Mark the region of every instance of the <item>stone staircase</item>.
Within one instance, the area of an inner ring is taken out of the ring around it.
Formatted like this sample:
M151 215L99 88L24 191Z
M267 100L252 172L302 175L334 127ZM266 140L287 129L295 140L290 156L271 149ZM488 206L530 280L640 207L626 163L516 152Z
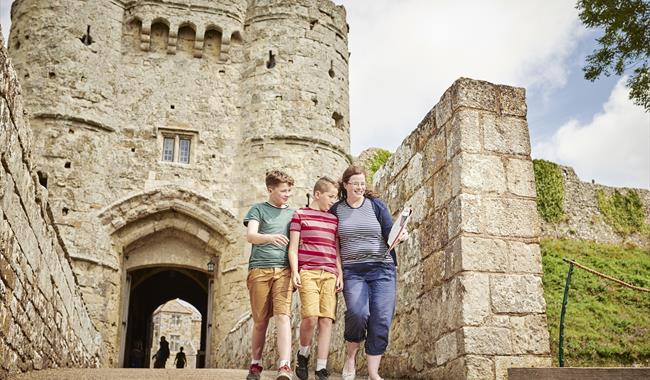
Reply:
M51 370L34 371L14 376L9 378L11 380L178 380L242 380L246 378L247 370L231 369L49 369ZM273 370L263 372L262 380L271 380L275 379L276 372ZM341 378L338 373L336 376L331 376L330 379L335 380L340 380ZM356 377L360 380L366 379L365 377ZM313 374L310 374L310 379L314 379Z

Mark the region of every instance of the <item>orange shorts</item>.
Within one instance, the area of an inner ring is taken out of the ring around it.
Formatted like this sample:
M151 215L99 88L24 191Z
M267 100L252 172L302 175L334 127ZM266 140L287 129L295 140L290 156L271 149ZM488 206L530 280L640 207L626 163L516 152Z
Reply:
M249 270L247 279L253 320L257 322L267 321L273 316L284 314L291 317L291 305L293 289L291 279L291 272L289 268L253 268Z
M301 304L301 318L314 317L326 317L335 320L336 312L336 281L337 277L333 273L322 270L300 270L301 286L299 289Z

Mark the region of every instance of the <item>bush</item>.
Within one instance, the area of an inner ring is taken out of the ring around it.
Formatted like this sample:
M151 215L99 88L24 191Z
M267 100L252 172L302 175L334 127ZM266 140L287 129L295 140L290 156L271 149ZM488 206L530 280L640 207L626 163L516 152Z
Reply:
M386 163L389 158L391 157L392 153L387 150L383 149L378 149L374 156L370 161L368 169L369 181L372 181L372 179L377 170Z

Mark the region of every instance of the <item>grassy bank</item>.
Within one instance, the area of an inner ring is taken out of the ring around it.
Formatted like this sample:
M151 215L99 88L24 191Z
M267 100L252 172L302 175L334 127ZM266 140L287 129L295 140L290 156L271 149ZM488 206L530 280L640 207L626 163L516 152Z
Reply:
M650 294L632 290L595 276L576 267L573 274L565 323L565 366L593 366L650 365ZM561 260L564 256L596 270L640 287L650 288L650 251L638 248L570 240L545 239L541 243L544 272L543 278L554 365L557 365L558 336L561 305L568 265Z

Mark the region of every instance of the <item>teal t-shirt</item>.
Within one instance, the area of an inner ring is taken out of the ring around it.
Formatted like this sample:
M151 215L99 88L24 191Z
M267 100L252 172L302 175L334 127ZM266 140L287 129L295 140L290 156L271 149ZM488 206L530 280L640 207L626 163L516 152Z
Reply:
M295 210L289 207L281 208L276 207L267 202L253 205L244 218L244 225L247 226L249 220L257 220L259 223L258 233L262 234L283 234L289 238L289 225L293 214ZM283 268L289 266L288 255L288 245L283 247L279 247L272 244L253 244L249 264L249 268Z

